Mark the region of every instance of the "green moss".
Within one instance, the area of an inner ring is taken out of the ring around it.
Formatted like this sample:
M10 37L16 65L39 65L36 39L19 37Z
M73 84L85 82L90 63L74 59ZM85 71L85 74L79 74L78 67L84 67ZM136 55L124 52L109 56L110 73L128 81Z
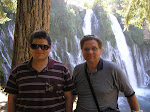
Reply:
M142 30L133 26L131 26L129 31L125 31L124 33L128 44L129 46L133 46L134 44L138 44L136 45L140 46L144 44L144 35Z
M108 17L106 12L104 11L102 7L97 4L95 4L93 8L94 11L96 15L98 20L99 20L100 28L100 34L98 36L102 39L103 45L104 46L106 46L106 42L109 41L111 42L112 46L115 46L116 44L115 36L114 35L111 28L111 23Z
M69 52L71 52L75 50L75 48L71 49L73 48L70 46L76 46L74 38L76 34L77 36L77 37L81 38L83 34L82 27L82 21L84 17L85 11L79 11L78 7L73 6L75 7L68 6L64 3L66 2L61 1L61 4L59 0L55 0L51 1L51 12L50 29L50 33L53 43L56 39L59 43L62 43L58 46L57 47L57 53L60 57L61 55L61 50L64 46L65 48L66 41L65 43L65 38L67 38L68 53ZM68 60L63 57L61 57L62 60L65 64ZM71 44L70 42L73 42L72 45ZM65 53L64 55L66 55Z

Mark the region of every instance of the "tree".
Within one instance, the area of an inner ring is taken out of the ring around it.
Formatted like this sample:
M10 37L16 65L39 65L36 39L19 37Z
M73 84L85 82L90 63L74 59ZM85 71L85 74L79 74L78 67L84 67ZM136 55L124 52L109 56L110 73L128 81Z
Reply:
M128 29L130 24L131 25L135 25L133 26L138 27L142 29L144 25L142 24L146 23L148 28L150 29L150 1L148 0L95 0L95 3L97 3L104 8L105 11L109 13L115 13L113 12L117 13L116 12L122 16L122 22L124 25L124 30Z
M17 0L17 10L15 24L14 41L13 46L13 50L12 67L11 66L12 70L16 65L24 61L28 60L31 56L30 57L29 45L28 41L29 41L31 33L36 30L39 29L45 30L45 31L49 32L50 26L50 14L51 4L51 0Z
M142 29L144 25L143 25L145 21L147 25L150 30L150 1L148 0L124 0L123 4L121 6L124 8L120 11L117 12L124 18L122 20L125 26L125 29L128 29L129 28L129 24L133 25Z

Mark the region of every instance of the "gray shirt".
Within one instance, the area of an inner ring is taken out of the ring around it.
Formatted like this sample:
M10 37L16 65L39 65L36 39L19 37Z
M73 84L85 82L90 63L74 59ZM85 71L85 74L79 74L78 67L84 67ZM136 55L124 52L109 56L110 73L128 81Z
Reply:
M100 59L100 61L97 67L97 71L96 69L95 72L92 73L88 72L88 74L89 76L93 87L99 104L100 109L103 110L109 107L113 109L117 110L117 103L119 91L123 92L126 97L130 96L134 94L134 92L125 74L115 63L107 61ZM78 95L77 109L79 109L83 110L87 112L96 112L97 110L96 105L92 96L88 82L86 78L85 72L84 68L86 63L82 63L82 64L76 66L73 73L73 79L76 89L75 93Z

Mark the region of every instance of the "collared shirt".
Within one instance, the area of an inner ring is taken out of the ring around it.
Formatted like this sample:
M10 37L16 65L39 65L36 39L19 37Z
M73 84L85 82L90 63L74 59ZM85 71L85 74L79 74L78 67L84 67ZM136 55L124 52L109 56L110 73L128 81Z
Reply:
M10 76L5 89L5 92L12 94L17 94L16 108L16 112L61 112L65 112L65 101L64 92L68 91L72 91L74 88L72 81L72 78L68 69L65 65L52 59L49 59L48 65L41 71L39 72L33 68L31 64L32 60L32 59L21 64L14 69L10 75Z
M134 92L125 74L115 63L100 59L99 63L98 64L97 69L93 72L92 73L88 72L89 77L97 98L99 105L100 109L103 110L107 108L109 108L117 110L117 103L119 91L123 92L126 95L124 96L129 96L134 94ZM75 91L78 96L77 107L77 109L82 109L78 112L82 112L82 110L84 110L83 112L97 112L97 108L92 95L88 82L86 78L85 72L84 68L86 63L82 63L82 64L76 66L73 73L73 79L76 90Z

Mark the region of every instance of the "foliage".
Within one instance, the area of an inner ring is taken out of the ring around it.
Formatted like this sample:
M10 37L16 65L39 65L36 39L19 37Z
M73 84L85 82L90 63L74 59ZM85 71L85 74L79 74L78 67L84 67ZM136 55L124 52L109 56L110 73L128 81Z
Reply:
M117 10L120 3L119 1L121 0L95 0L95 4L98 4L99 7L103 7L104 11L108 13L114 13L114 10Z
M136 45L140 46L144 44L144 37L143 39L144 36L143 31L140 29L136 27L132 26L131 26L129 30L130 31L125 31L124 33L127 40L128 45L131 46L135 44L138 44Z
M17 0L2 0L2 2L5 8L6 8L12 11L12 12L16 12L17 4Z
M105 46L107 41L110 41L114 47L115 43L116 45L115 41L115 37L113 33L111 28L111 24L109 18L107 17L107 13L105 9L100 5L99 4L100 0L97 0L97 2L95 2L95 4L93 8L93 9L96 14L99 21L99 23L101 28L100 29L100 35L99 35L101 38L103 42L104 46Z
M52 37L52 38L56 39L61 43L65 44L65 39L63 38L67 37L68 40L70 40L74 39L74 35L76 35L80 36L82 33L81 27L82 21L79 11L74 10L73 8L63 4L65 4L64 2L62 5L62 1L60 4L59 0L52 0L51 3L51 16L50 29L50 33ZM79 24L76 24L77 23Z
M95 0L95 2L99 3L100 7L101 5L107 13L117 13L121 15L122 17L122 22L124 25L124 31L129 29L130 24L131 25L135 25L133 26L138 27L142 29L143 27L143 25L144 21L145 21L149 29L150 29L150 1L148 0Z
M6 22L11 20L12 19L8 18L7 13L15 13L16 12L17 4L17 0L0 0L0 24L4 24Z
M7 13L4 13L2 10L2 5L0 3L0 24L6 23L4 22L11 20L7 17L6 16Z
M124 0L124 3L120 5L124 8L121 10L117 12L124 18L122 20L125 25L125 29L128 29L129 28L129 24L133 25L142 29L143 27L143 21L147 21L146 22L150 30L150 4L149 0Z
M117 18L123 30L124 25L121 20L121 18L122 18L120 14L116 13L116 12L119 8L120 10L122 9L119 4L121 4L124 2L119 0L110 0L112 1L106 0L96 0L95 4L97 4L97 6L94 6L95 11L96 10L101 27L101 36L104 43L107 41L111 41L111 42L114 47L115 43L116 45L114 35L112 31L111 30L111 26L110 22L106 16L106 12L107 14L108 12L114 14ZM137 27L134 26L136 25L130 25L129 31L126 31L125 29L124 33L127 40L128 45L132 47L133 45L134 44L138 44L136 45L140 46L144 44L144 35L143 30L142 30Z
M82 21L84 17L85 11L80 11L80 8L76 6L72 5L68 5L62 0L61 1L61 3L60 0L51 0L51 4L50 27L50 34L52 38L53 43L58 47L56 49L55 47L55 52L57 52L57 54L60 58L63 63L65 63L69 68L71 72L71 65L68 65L70 60L69 60L67 52L72 53L74 57L75 56L79 54L75 54L76 49L77 48L73 46L77 46L75 40L75 35L78 37L82 37L83 34L82 29ZM64 50L66 51L63 51Z

